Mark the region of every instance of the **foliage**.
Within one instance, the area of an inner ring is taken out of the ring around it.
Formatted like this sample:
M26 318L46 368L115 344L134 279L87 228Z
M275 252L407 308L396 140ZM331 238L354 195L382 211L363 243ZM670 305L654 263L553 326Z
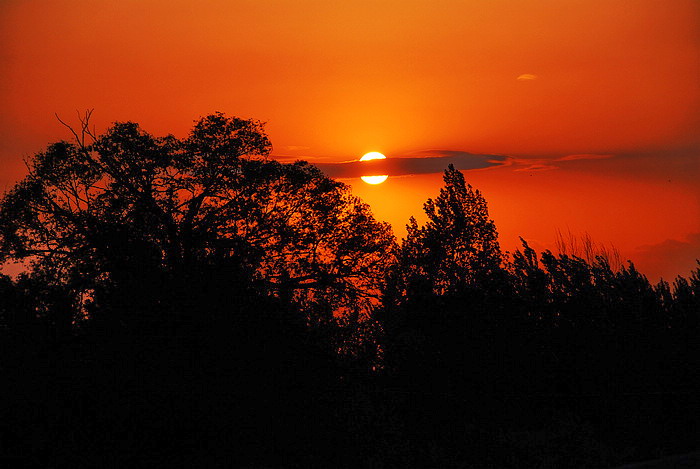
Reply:
M559 253L537 252L526 243L511 255L502 253L484 198L450 165L438 198L425 202L428 220L422 227L412 218L406 239L397 247L388 225L375 221L366 205L308 163L281 164L268 158L271 147L261 123L214 114L197 121L186 138L152 136L133 123L118 123L99 136L89 129L87 115L73 142L58 142L28 161L29 174L0 200L0 255L3 260L30 260L32 269L14 279L0 274L0 372L9 378L0 399L0 462L76 467L153 465L216 466L233 461L242 466L358 467L375 466L454 467L607 466L697 449L700 402L700 266L688 277L654 285L630 263L622 265L615 254L590 240L559 237Z
M286 165L267 159L271 146L260 122L227 117L218 113L199 120L186 138L153 137L134 123L117 123L103 135L95 136L84 121L81 135L76 134L76 141L55 143L29 161L29 175L4 196L0 210L0 251L6 259L34 259L34 272L49 271L63 284L90 294L99 307L122 300L126 309L169 309L202 300L197 289L204 288L200 279L227 274L229 284L242 291L252 288L260 293L285 297L306 313L311 321L329 320L331 314L340 310L366 318L377 301L383 269L394 241L388 226L374 220L367 206L351 195L347 187L324 176L318 169L303 162Z
M489 290L497 278L502 258L495 225L489 217L486 202L481 193L465 182L463 174L450 165L444 173L444 186L435 200L429 198L423 207L429 220L420 228L413 217L407 226L407 237L403 240L400 251L397 277L402 296L408 301L434 296L443 297L456 297Z

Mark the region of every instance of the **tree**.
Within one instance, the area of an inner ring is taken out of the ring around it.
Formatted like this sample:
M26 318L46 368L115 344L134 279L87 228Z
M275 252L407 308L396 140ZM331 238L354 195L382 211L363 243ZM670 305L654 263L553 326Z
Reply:
M198 120L187 138L154 137L132 122L116 123L101 136L90 129L88 112L71 142L60 141L28 160L29 174L1 199L0 206L0 260L32 259L32 271L53 278L74 293L76 312L88 302L94 310L104 310L103 306L139 313L191 308L204 299L212 305L212 296L222 297L221 305L230 305L258 295L282 298L304 314L309 322L335 321L333 314L357 321L368 317L377 300L394 241L389 226L374 219L367 205L351 195L347 186L328 178L308 163L281 164L267 158L272 148L261 122L213 114Z
M401 246L399 257L400 280L406 298L429 296L454 297L476 292L484 292L492 287L500 270L502 258L495 225L489 217L486 202L481 193L465 182L463 174L450 165L444 174L444 186L436 200L430 199L423 206L429 221L420 228L413 217L407 226L408 233Z
M407 237L402 241L386 292L384 318L387 335L387 365L397 379L422 391L430 389L462 396L469 391L466 386L489 386L487 375L494 372L490 365L496 320L503 302L499 300L501 292L507 285L501 266L502 258L494 222L489 217L486 202L480 192L466 183L463 174L450 165L444 173L444 185L436 199L428 199L424 206L428 221L421 227L413 217L407 227ZM434 410L448 415L454 408L446 401L443 407ZM473 373L479 373L480 381L468 378Z

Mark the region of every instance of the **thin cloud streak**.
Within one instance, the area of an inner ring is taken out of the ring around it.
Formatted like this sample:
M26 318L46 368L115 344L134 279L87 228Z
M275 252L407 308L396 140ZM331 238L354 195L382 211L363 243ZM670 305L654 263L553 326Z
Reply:
M335 178L355 178L368 175L381 174L392 176L400 176L439 173L443 171L451 164L458 170L478 170L508 166L512 166L514 171L542 171L558 169L566 162L584 160L595 160L613 158L612 154L574 154L551 158L527 158L504 155L482 154L475 154L464 151L444 150L424 150L409 153L404 156L396 157L389 157L385 160L355 161L348 161L335 163L310 161L322 170L329 176Z
M515 166L519 166L513 170L516 171L544 171L560 169L562 166L556 163L585 160L595 160L608 159L615 156L611 154L572 154L560 157L552 158L527 158L513 157L512 162Z
M382 160L371 160L362 162L356 161L337 163L315 163L318 167L331 177L338 178L353 178L376 174L386 174L390 176L399 176L415 174L428 174L441 172L451 164L457 169L462 170L484 169L494 167L508 165L509 156L502 155L481 155L458 151L424 151L414 153L408 157L392 157Z
M606 159L611 158L615 155L609 154L574 154L568 155L557 159L554 161L564 161L583 160L587 160Z

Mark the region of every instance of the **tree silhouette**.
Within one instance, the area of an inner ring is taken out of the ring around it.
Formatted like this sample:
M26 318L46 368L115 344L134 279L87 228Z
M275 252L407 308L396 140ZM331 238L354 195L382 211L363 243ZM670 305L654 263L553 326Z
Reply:
M31 270L16 281L0 277L0 328L11 352L0 363L21 377L24 369L37 376L38 388L26 378L18 379L15 394L45 402L55 412L74 409L56 426L36 413L2 408L7 423L0 430L28 429L29 440L48 448L41 456L44 466L57 457L55 448L66 448L63 462L79 457L96 464L104 451L123 462L142 451L161 461L202 456L182 442L193 435L200 449L214 458L236 458L243 464L261 460L280 465L286 456L309 460L310 442L323 437L322 426L334 422L322 398L350 370L366 371L380 364L380 326L371 315L379 303L386 268L394 253L394 238L388 225L375 220L368 206L352 195L346 185L325 177L320 170L304 162L284 165L268 158L271 146L260 122L215 114L200 119L186 138L154 137L132 122L116 123L100 136L90 129L87 114L71 142L57 142L27 161L29 174L0 200L0 260L28 260ZM75 431L80 428L100 429L79 434L87 450L74 448ZM44 366L45 355L55 364L49 373ZM107 439L115 442L111 450L105 447ZM105 416L99 423L89 415ZM132 444L121 438L131 434Z
M478 295L489 290L499 273L502 259L495 223L489 219L487 205L481 193L465 182L463 174L451 165L444 172L444 184L437 199L428 199L424 206L428 221L420 228L415 219L411 218L407 227L407 237L403 240L399 254L399 280L405 301L410 301L432 296L445 297L454 297L474 294Z
M388 225L375 221L369 209L341 183L328 178L309 163L282 164L269 158L271 147L261 122L214 114L200 119L185 138L151 136L134 123L116 123L100 136L90 129L88 112L71 142L57 142L27 161L29 174L0 200L0 261L29 261L30 269L16 278L0 275L0 371L9 377L0 397L0 462L32 462L41 467L69 465L77 467L150 465L215 466L230 462L244 466L360 467L376 465L430 467L606 466L697 448L700 377L700 267L687 278L652 285L631 263L619 267L615 251L607 251L587 237L559 239L560 253L536 252L526 243L511 256L502 253L484 198L450 165L439 196L423 205L428 219L422 227L411 218L406 239L397 247Z
M619 464L626 458L616 453L619 447L644 441L648 447L668 452L670 447L692 448L696 433L682 412L698 409L697 391L697 326L697 274L654 286L630 263L622 267L614 250L608 251L585 236L579 244L559 238L560 254L538 253L523 240L523 248L510 256L500 254L494 223L489 219L484 198L465 183L460 173L448 167L439 197L424 204L428 220L422 227L412 218L385 291L383 318L386 329L387 368L391 385L408 391L410 396L401 412L407 415L407 438L421 438L414 429L430 427L436 437L427 445L479 465L520 466L525 460L537 465L548 459L600 466ZM486 437L489 446L498 440L503 460L475 444L462 454L463 447L448 441L477 441L495 427L497 432ZM666 409L674 415L675 422L664 426L670 436L653 442L659 423L648 423L665 416L665 401L672 395L678 404ZM416 465L451 465L445 461L417 454ZM534 452L536 435L544 434L552 439ZM636 458L650 457L647 449L639 449ZM452 432L434 422L461 428ZM637 420L626 414L635 408Z
M134 123L117 123L99 137L89 128L87 115L73 142L58 142L28 161L29 175L4 196L0 210L0 251L5 259L32 259L34 272L49 271L54 279L74 292L77 315L81 294L97 305L154 311L194 305L203 298L199 293L216 276L225 276L233 289L283 297L305 312L309 321L332 320L332 314L365 319L377 303L385 264L392 252L393 238L389 226L375 221L367 206L351 195L347 186L326 177L317 169L303 162L286 165L267 159L271 146L260 122L227 117L219 113L200 119L186 138L153 137Z
M450 165L444 173L444 185L436 199L429 199L423 206L429 220L420 228L413 217L407 227L408 232L398 251L397 264L390 277L386 291L384 321L387 332L387 366L399 384L420 393L439 393L443 400L439 404L429 403L437 419L446 418L461 408L463 399L480 389L490 389L493 385L493 375L502 371L494 366L494 336L497 331L498 318L504 302L500 300L508 286L501 264L503 260L494 223L489 217L486 202L480 192L466 183L463 174Z

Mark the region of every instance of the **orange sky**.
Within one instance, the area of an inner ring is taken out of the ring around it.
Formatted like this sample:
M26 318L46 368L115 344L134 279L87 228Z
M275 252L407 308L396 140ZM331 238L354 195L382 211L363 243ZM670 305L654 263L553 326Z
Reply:
M153 133L184 135L194 119L213 111L265 120L277 157L329 163L357 159L367 151L379 151L390 157L418 157L446 151L501 155L506 163L492 168L467 171L467 179L485 193L505 247L512 250L519 235L550 248L557 228L590 233L598 242L613 243L652 277L687 273L700 253L700 3L695 0L608 0L320 1L63 1L6 1L0 2L0 99L4 107L0 117L0 185L7 187L24 174L22 158L67 135L54 116L54 112L69 120L76 111L94 107L98 130L117 120L134 120ZM440 174L393 177L375 188L354 179L349 180L357 194L370 203L378 217L393 223L399 236L409 215L419 215L423 200L438 193Z

